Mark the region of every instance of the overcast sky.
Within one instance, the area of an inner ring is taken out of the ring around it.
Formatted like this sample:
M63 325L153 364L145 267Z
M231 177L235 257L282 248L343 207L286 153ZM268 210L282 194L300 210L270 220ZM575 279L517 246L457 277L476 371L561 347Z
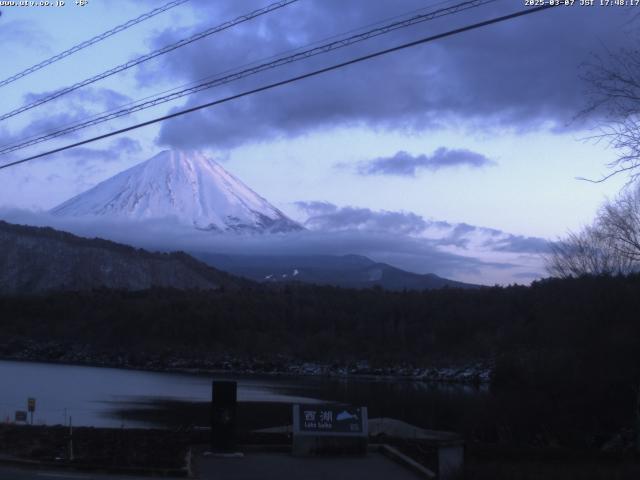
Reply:
M620 176L599 185L580 181L576 177L600 178L617 153L589 140L591 120L574 119L585 104L581 67L593 55L613 51L634 39L633 9L577 6L553 9L434 42L246 98L0 172L0 204L5 218L46 224L47 215L26 213L44 211L168 147L204 150L261 195L313 232L304 238L247 240L243 251L289 252L293 242L302 253L362 253L414 271L429 272L478 283L526 283L545 274L540 255L546 243L589 222L604 199L614 196L627 179ZM432 0L300 0L294 4L192 44L31 111L0 122L0 146L127 103L190 82L395 17L430 11L457 3ZM145 53L268 4L268 0L193 0L0 89L0 114L17 108L42 94L60 89ZM152 9L163 2L90 0L83 8L68 0L64 7L0 7L1 78L5 78L71 46ZM92 135L212 100L359 55L522 9L522 0L498 0L490 4L397 31L351 47L190 96L77 134L0 158L2 163ZM236 243L216 238L210 248L231 251ZM126 242L126 226L101 230Z

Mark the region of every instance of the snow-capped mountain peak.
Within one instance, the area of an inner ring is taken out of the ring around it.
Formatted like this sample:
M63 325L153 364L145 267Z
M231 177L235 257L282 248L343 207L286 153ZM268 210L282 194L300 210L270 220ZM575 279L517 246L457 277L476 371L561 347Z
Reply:
M118 174L53 209L51 213L62 216L85 217L89 216L120 220L141 220L173 217L182 223L204 230L246 232L282 232L300 230L301 226L289 218L214 161L201 153L180 151L163 151L150 159Z

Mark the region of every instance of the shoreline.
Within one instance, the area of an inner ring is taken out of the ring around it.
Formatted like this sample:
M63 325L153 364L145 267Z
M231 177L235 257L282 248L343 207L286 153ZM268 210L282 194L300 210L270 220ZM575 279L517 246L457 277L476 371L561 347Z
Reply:
M65 349L62 353L58 347L54 353L49 352L50 346L27 341L28 345L24 348L9 352L6 344L0 344L0 361L10 361L131 370L150 372L200 375L255 376L290 378L303 377L371 381L402 381L474 386L480 387L489 385L493 366L487 362L476 362L446 367L421 367L391 366L382 368L370 367L366 361L348 365L329 364L318 362L304 362L283 358L275 360L265 360L259 359L251 361L226 355L222 359L200 358L186 358L174 353L168 358L160 358L156 355L144 354L135 355L142 361L134 361L117 352L88 352L86 348L76 349Z

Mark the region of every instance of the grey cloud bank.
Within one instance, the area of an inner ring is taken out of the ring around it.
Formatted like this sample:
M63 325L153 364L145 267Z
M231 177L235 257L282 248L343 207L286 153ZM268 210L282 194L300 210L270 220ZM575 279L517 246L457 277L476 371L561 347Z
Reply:
M90 116L102 111L112 109L130 100L130 97L107 88L93 88L89 87L72 93L68 96L62 97L30 113L26 125L20 128L11 130L0 124L0 142L2 146L19 143L28 138L36 137L56 131L75 123L85 120ZM36 94L32 93L25 95L25 104L52 93L50 92ZM77 138L85 133L81 131L76 133L65 135L64 139ZM7 160L14 159L15 155L20 156L20 150L16 154L7 155Z
M579 69L590 53L601 48L598 38L607 38L607 48L614 49L625 41L628 18L623 9L565 8L539 14L416 48L272 91L267 92L174 120L163 125L158 138L160 144L184 148L232 148L243 143L297 136L314 130L357 125L386 129L417 132L450 125L521 132L542 128L565 129L583 106ZM138 74L139 84L146 85L160 78L191 81L238 66L238 58L256 60L392 16L426 6L423 1L383 2L325 0L321 2L300 2L273 15L268 15L176 55L169 55L161 69L151 66L144 67ZM497 2L491 5L394 33L324 57L318 57L208 92L192 96L185 102L188 107L247 88L307 71L313 68L483 19L514 11L513 3ZM249 10L261 2L236 2L222 6L217 2L201 2L193 5L205 20L194 31ZM171 29L160 33L152 44L158 46L181 37L178 31Z
M484 155L465 149L448 149L442 146L431 155L420 154L415 156L403 151L399 151L391 157L381 157L368 161L360 163L356 171L362 175L392 175L414 177L418 170L424 169L436 171L441 169L465 166L473 168L480 168L496 164Z
M416 273L432 273L449 278L484 284L509 283L517 280L516 274L532 270L531 258L524 263L507 254L496 257L481 251L468 251L464 254L441 249L437 240L415 235L428 227L442 228L444 222L430 222L417 215L398 212L375 212L368 209L332 206L333 212L310 217L307 223L315 228L296 233L263 235L219 235L187 228L169 219L162 219L139 222L106 222L100 219L68 219L52 216L47 213L13 209L0 209L0 219L13 223L40 226L48 226L90 238L99 237L148 249L161 251L180 250L198 252L254 255L334 255L361 254ZM534 268L542 263L534 260Z
M538 254L548 252L549 241L538 237L528 237L510 234L501 230L462 223L453 224L447 221L426 219L412 212L383 211L375 211L368 208L349 206L341 207L325 201L299 201L294 204L308 216L304 225L312 230L328 232L349 231L383 232L391 234L414 235L432 231L439 232L438 238L433 239L434 245L452 245L466 248L474 240L474 236L481 236L482 242L478 245L494 251Z
M126 137L120 137L110 143L107 147L102 149L87 147L80 147L72 149L65 153L65 157L74 161L78 165L85 165L91 162L99 161L100 162L111 162L116 161L126 155L133 155L141 152L142 148L139 141Z
M416 234L425 230L429 224L422 217L411 212L373 211L367 208L345 207L340 208L327 202L297 202L296 205L310 216L305 222L305 226L312 229L328 232L345 231L351 230L358 231L383 232L395 234Z

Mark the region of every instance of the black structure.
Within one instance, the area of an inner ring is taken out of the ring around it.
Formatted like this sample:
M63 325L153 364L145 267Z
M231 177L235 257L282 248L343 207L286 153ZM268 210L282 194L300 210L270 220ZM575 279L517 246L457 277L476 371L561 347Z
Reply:
M212 388L211 417L211 437L212 449L219 451L229 451L234 450L236 445L237 391L237 382L233 381L212 381Z

